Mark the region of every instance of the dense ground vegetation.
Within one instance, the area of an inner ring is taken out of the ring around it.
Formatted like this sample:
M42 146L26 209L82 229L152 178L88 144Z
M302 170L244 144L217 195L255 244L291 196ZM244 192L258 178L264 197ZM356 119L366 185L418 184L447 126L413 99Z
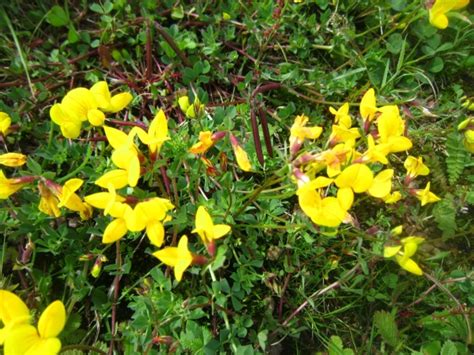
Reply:
M421 354L470 354L474 349L473 221L474 83L474 33L472 4L448 12L449 24L433 12L437 2L394 0L366 1L169 1L76 1L2 2L0 9L0 165L0 290L1 345L9 333L33 332L35 338L27 346L61 346L64 354L238 353ZM14 326L15 312L24 318Z

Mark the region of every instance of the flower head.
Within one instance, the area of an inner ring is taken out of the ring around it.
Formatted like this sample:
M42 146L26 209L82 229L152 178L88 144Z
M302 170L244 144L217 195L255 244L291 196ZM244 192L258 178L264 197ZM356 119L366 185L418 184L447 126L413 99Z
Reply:
M468 0L436 0L432 6L429 10L429 20L432 25L440 29L444 29L448 27L449 22L446 15L449 11L454 10L460 9L468 5L470 1Z
M115 113L120 111L126 107L130 103L133 98L129 92L125 92L121 93L111 96L108 86L107 81L99 81L90 88L90 91L94 97L99 108L105 112Z
M360 113L362 118L364 122L369 122L373 120L377 111L376 103L375 92L373 88L370 88L363 96L361 101L360 104Z
M428 167L423 163L423 158L421 157L416 158L412 156L408 156L404 162L404 166L407 171L407 175L412 179L420 175L424 176L428 175L430 171Z
M174 268L175 277L178 282L181 281L184 271L192 264L193 260L193 254L189 251L188 246L188 238L184 235L180 239L177 247L167 247L163 249L153 253L153 255L165 264Z
M0 164L3 165L11 167L16 167L24 165L26 162L27 157L24 155L20 153L6 153L0 155Z
M421 244L425 239L421 237L410 236L405 238L401 239L401 245L395 246L384 246L384 257L387 258L395 257L395 259L400 266L404 269L416 275L422 276L423 272L416 262L411 258L417 250L419 244Z
M207 211L204 206L199 206L196 214L195 223L196 227L191 233L197 233L212 255L214 250L214 240L221 238L227 234L231 231L231 227L229 225L221 224L214 224L211 217Z
M337 110L332 107L329 108L330 112L335 116L334 119L336 124L344 127L349 128L352 126L352 122L351 118L349 114L349 103L345 103Z
M417 198L421 201L421 205L423 206L429 203L431 203L436 202L440 200L440 198L430 191L430 182L428 182L425 188L421 189L415 190L415 194Z
M252 166L249 160L248 156L246 152L241 146L238 141L236 137L231 134L230 137L231 143L236 159L238 165L241 170L248 172L252 170Z

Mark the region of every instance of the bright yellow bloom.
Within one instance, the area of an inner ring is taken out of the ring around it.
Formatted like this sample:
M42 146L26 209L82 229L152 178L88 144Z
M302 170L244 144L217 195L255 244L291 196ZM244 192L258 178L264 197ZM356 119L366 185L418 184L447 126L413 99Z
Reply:
M378 198L382 198L382 199L386 196L390 194L391 189L392 185L392 178L394 174L394 169L385 169L376 175L373 180L372 184L368 190L369 195Z
M195 118L195 117L200 115L204 110L205 105L201 103L198 97L195 97L194 102L195 103L191 104L188 96L183 96L178 99L178 104L183 113L185 113L186 117L191 118Z
M252 170L252 166L249 159L247 154L243 148L240 145L237 139L231 133L230 137L231 143L236 159L238 165L241 170L248 172Z
M229 225L221 224L214 225L211 217L207 211L204 206L199 206L196 214L195 221L196 228L191 232L198 234L204 244L207 245L213 243L215 239L218 239L229 233L231 231L231 227Z
M62 301L55 301L48 306L41 315L39 319L37 328L29 324L30 320L29 311L27 307L21 299L9 291L0 290L0 319L4 325L4 328L0 329L0 344L4 344L4 354L51 355L58 354L61 348L61 342L57 337L63 329L66 322L66 311Z
M139 128L131 129L136 131L140 139L143 143L148 145L150 153L154 158L160 151L161 147L164 142L170 139L168 135L168 125L166 116L163 110L160 109L150 124L147 132L146 132Z
M320 153L316 156L315 161L326 167L327 176L331 178L341 173L341 166L345 164L351 156L352 150L345 144L340 143L332 148L332 149L324 151Z
M386 204L392 204L398 202L402 197L401 193L398 191L394 191L394 192L387 195L382 198Z
M394 105L389 105L380 108L379 110L381 113L377 120L379 136L379 143L386 144L389 152L399 152L409 150L412 146L412 142L407 137L403 136L405 128L405 121L400 116L398 107Z
M11 119L9 115L8 114L4 112L0 112L0 135L6 136L9 128L11 124Z
M134 210L128 209L124 216L127 229L132 232L138 232L146 229L147 236L152 244L160 248L164 240L164 229L163 224L166 219L169 218L168 212L175 207L173 205L169 200L162 198L155 197L145 201L137 203L133 209Z
M27 156L20 153L6 153L0 155L0 164L11 167L16 167L24 165L26 162Z
M25 176L27 177L14 178L10 179L6 178L2 170L0 170L0 199L6 199L13 194L19 190L27 184L35 180L35 177Z
M390 151L390 144L375 144L373 136L370 133L367 137L368 149L363 155L361 159L362 161L367 163L370 162L378 162L382 164L388 164L387 156Z
M466 148L470 153L474 153L474 119L473 117L469 117L461 122L458 126L458 130L463 132L464 137L463 141L464 145Z
M344 127L349 128L352 126L352 122L351 118L349 114L349 103L345 103L337 110L332 107L329 108L330 112L336 117L334 119L336 124Z
M83 185L83 180L74 178L65 182L64 186L59 185L49 180L44 183L39 183L39 189L41 197L39 206L39 210L51 216L57 217L61 214L59 208L65 207L73 211L78 212L83 220L89 219L92 214L91 208L88 204L83 202L79 196L75 192Z
M115 113L122 110L124 108L130 103L133 98L129 92L120 93L113 96L111 96L108 86L107 81L100 81L93 85L90 90L96 101L99 108L104 111L107 112Z
M395 259L400 266L411 273L421 276L423 272L416 262L410 258L416 253L419 244L421 244L425 239L421 237L409 236L401 240L401 245L395 246L384 246L384 257L387 258L395 257Z
M355 147L355 142L360 136L358 128L348 128L342 125L332 125L332 131L329 140L330 144L332 145L343 142L346 146L351 147Z
M133 141L138 131L137 127L131 130L128 135L120 130L110 127L104 125L104 130L109 143L114 149L112 156L112 161L119 169L113 170L105 174L94 183L107 189L108 184L112 183L116 189L119 189L127 185L127 184L132 187L136 186L140 176L140 170L139 151Z
M357 193L361 193L367 191L372 185L374 179L372 171L366 165L362 164L352 164L344 169L340 175L335 179L335 184L340 188L350 187L353 191Z
M436 0L429 11L429 20L432 25L440 29L446 29L449 23L448 19L446 15L449 11L454 10L461 9L469 4L469 0Z
M297 193L300 207L306 215L310 217L313 222L318 225L330 227L337 227L343 222L347 214L347 210L340 205L347 207L349 201L344 201L340 202L338 198L348 198L347 194L343 196L321 198L321 193L315 189L327 183L327 181L319 180L316 179L299 187Z
M425 188L426 189L423 189L415 190L416 197L421 201L421 205L423 206L429 203L433 203L438 201L441 199L440 198L430 191L430 182L428 182Z
M410 178L414 178L420 175L424 176L428 175L430 171L428 167L423 163L423 158L421 157L416 158L412 156L408 156L404 162L404 166L407 171L408 175Z
M177 247L167 247L152 254L158 259L165 264L174 268L175 277L178 282L181 281L184 271L191 265L193 261L193 257L192 253L188 250L188 238L184 234L180 240Z
M377 111L376 103L375 92L373 88L370 88L363 96L361 101L360 104L360 110L361 118L362 116L364 122L369 122L373 120Z
M308 124L309 118L305 115L297 115L295 120L290 130L290 148L297 144L301 145L305 139L316 139L321 135L323 128L318 126L306 127L307 122Z
M195 143L188 151L194 154L203 154L209 149L213 146L214 142L212 138L212 132L210 131L203 131L199 133L199 142Z
M0 329L0 345L3 345L6 339L10 336L11 332L19 325L28 324L30 320L30 316L29 311L27 307L23 301L17 296L13 293L5 290L0 290L0 320L4 327Z

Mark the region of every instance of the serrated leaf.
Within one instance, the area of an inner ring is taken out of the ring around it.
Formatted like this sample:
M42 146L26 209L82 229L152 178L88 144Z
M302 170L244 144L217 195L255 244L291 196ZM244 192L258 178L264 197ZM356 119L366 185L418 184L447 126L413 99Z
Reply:
M385 342L395 348L398 345L399 341L398 327L395 321L394 317L391 313L384 311L378 311L374 313L373 321L375 326Z
M440 355L457 355L458 353L457 349L455 345L451 340L447 340L443 345L441 349Z
M331 336L330 341L328 345L328 351L329 355L353 355L354 353L352 349L348 349L348 348L344 349L342 340L340 337L336 336Z

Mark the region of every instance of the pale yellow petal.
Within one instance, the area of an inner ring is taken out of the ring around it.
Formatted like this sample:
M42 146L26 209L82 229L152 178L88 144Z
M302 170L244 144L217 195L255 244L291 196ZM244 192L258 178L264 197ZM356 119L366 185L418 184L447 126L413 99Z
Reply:
M118 218L109 223L106 228L103 235L102 241L105 245L106 244L112 243L122 238L127 232L127 227L124 219L122 218Z
M58 300L53 302L44 310L39 319L38 324L38 330L40 337L45 338L49 338L58 336L63 329L65 325L66 321L66 311L64 305L61 301Z

